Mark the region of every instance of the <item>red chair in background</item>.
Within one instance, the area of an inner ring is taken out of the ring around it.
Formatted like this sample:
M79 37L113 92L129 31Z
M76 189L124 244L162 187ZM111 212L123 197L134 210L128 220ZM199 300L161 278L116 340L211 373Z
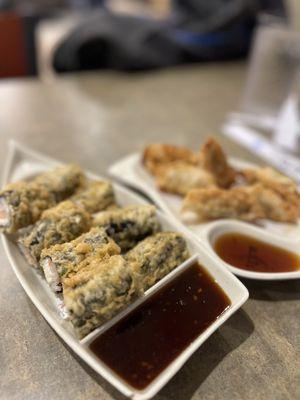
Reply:
M0 78L15 77L27 76L29 74L29 70L27 56L26 42L23 23L21 17L14 13L4 12L0 14Z

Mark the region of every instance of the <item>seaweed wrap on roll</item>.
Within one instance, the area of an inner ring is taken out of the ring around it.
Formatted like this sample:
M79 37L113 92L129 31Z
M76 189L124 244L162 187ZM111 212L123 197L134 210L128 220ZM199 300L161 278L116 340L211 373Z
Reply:
M95 213L106 209L111 206L115 205L115 197L113 187L111 183L107 181L92 181L87 183L85 187L72 196L70 199L72 201L76 204L84 208L87 212L91 213Z
M142 295L142 291L138 282L133 279L132 275L127 263L121 255L115 255L99 263L100 262L92 262L73 276L63 281L63 292L64 304L69 312L71 321L79 338L82 338L111 318L124 308L136 298Z
M155 207L151 205L136 205L114 210L101 212L95 215L93 221L93 225L103 227L109 236L113 238L120 247L122 252L126 252L135 246L138 242L151 235L161 230L160 222L157 217Z
M74 194L76 190L84 186L86 179L84 173L80 167L74 164L70 164L66 165L63 165L39 175L33 180L46 190L53 194L57 203L62 201Z
M82 170L78 167L74 165L69 165L65 166L61 166L51 171L40 174L33 180L28 182L22 181L9 184L0 192L0 229L6 233L15 233L20 229L35 223L40 217L43 211L54 206L54 205L72 195L83 185L85 179Z
M24 235L19 238L18 243L20 248L30 265L31 265L37 268L42 250L54 245L67 242L74 239L90 229L91 225L91 216L82 208L67 200L43 212L41 218L30 230L26 229Z
M0 195L0 229L6 233L15 233L20 229L28 226L37 221L43 211L50 207L54 206L56 204L54 196L39 185L33 182L28 183L26 182L18 182L7 185Z
M120 247L108 236L103 228L95 227L70 242L55 245L43 250L41 256L40 265L43 269L46 280L52 290L59 293L62 289L62 280L73 275L82 269L92 261L96 262L100 262L106 257L112 256L120 253Z
M146 238L124 256L114 255L101 261L89 259L85 266L76 273L62 280L64 303L70 315L70 319L78 336L82 338L114 316L138 297L142 296L145 291L173 269L186 260L189 256L186 242L180 234L172 232L163 232Z
M184 262L190 256L185 239L183 237L180 233L174 232L160 232L145 239L138 244L124 256L129 265L133 275L140 283L144 291L145 291L175 268Z

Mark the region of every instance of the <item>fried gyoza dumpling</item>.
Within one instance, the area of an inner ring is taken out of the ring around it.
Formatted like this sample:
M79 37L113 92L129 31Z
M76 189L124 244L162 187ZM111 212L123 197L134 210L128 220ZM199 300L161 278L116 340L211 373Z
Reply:
M222 188L227 188L233 183L235 179L236 173L233 168L229 165L226 157L219 143L214 139L210 138L203 144L200 150L199 159L199 165L204 169L213 175L218 186Z
M215 180L212 174L197 166L187 164L183 164L180 162L175 163L171 163L164 165L160 167L156 176L156 182L160 190L166 192L180 195L185 196L192 188L215 187Z
M152 174L156 175L161 165L166 164L173 162L179 161L186 164L195 165L198 163L197 157L192 151L185 147L181 146L169 145L160 143L156 143L150 145L145 148L143 156L143 164Z

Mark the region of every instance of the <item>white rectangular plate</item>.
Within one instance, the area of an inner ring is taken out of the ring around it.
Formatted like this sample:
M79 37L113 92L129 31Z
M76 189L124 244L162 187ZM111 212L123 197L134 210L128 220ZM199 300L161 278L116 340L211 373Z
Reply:
M109 174L116 179L125 184L144 193L169 216L174 219L197 238L214 256L213 242L219 234L229 232L234 232L247 234L270 244L278 246L294 252L300 255L300 223L295 224L281 223L265 220L259 226L235 220L219 220L214 222L187 224L182 218L180 212L182 200L180 196L165 193L157 189L154 179L144 167L142 163L142 154L135 153L126 157L112 165L109 169ZM219 261L236 275L252 279L270 280L296 279L300 278L300 271L277 273L265 273L248 271L236 268L226 263L219 258ZM239 159L231 158L230 163L237 169L252 168L256 168L256 165Z
M238 309L248 299L248 290L231 273L224 268L218 259L205 250L197 240L190 234L185 232L185 236L191 253L192 258L177 268L146 292L144 296L128 307L118 315L80 341L76 338L71 325L67 320L62 319L60 309L61 305L44 280L34 269L29 266L19 252L17 246L2 234L2 240L7 256L16 275L27 294L43 316L57 333L76 354L80 357L92 368L125 395L137 400L148 399L155 395L163 386L181 367L184 363L199 346ZM143 391L139 391L131 387L91 353L88 348L88 344L98 335L138 305L144 301L154 292L167 283L189 265L194 259L198 259L228 296L231 302L231 306L213 323L187 348ZM4 174L4 184L18 180L30 178L38 173L60 164L58 161L51 159L33 151L15 142L10 142L9 152ZM114 183L117 200L123 206L130 204L145 204L145 200L119 185ZM182 230L179 225L158 211L158 215L164 229L177 231ZM91 173L86 173L91 178L104 179Z

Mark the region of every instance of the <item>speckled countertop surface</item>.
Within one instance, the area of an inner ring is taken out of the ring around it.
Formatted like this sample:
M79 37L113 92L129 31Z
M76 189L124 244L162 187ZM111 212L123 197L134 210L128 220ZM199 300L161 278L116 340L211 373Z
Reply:
M226 64L195 66L145 74L132 75L109 73L77 75L42 83L35 80L10 80L0 82L0 161L2 167L6 154L6 143L9 138L15 138L35 149L67 162L74 160L90 170L104 174L109 165L127 153L141 149L146 143L158 140L184 144L196 149L207 134L218 135L218 129L226 113L237 106L245 75L245 64ZM300 333L300 281L270 283L245 281L250 293L250 300L202 346L163 390L156 396L155 400L284 400L300 398ZM38 400L42 399L67 400L122 399L117 392L76 357L55 334L28 298L15 277L1 245L0 328L0 400ZM252 156L222 136L220 140L229 154L253 160Z

